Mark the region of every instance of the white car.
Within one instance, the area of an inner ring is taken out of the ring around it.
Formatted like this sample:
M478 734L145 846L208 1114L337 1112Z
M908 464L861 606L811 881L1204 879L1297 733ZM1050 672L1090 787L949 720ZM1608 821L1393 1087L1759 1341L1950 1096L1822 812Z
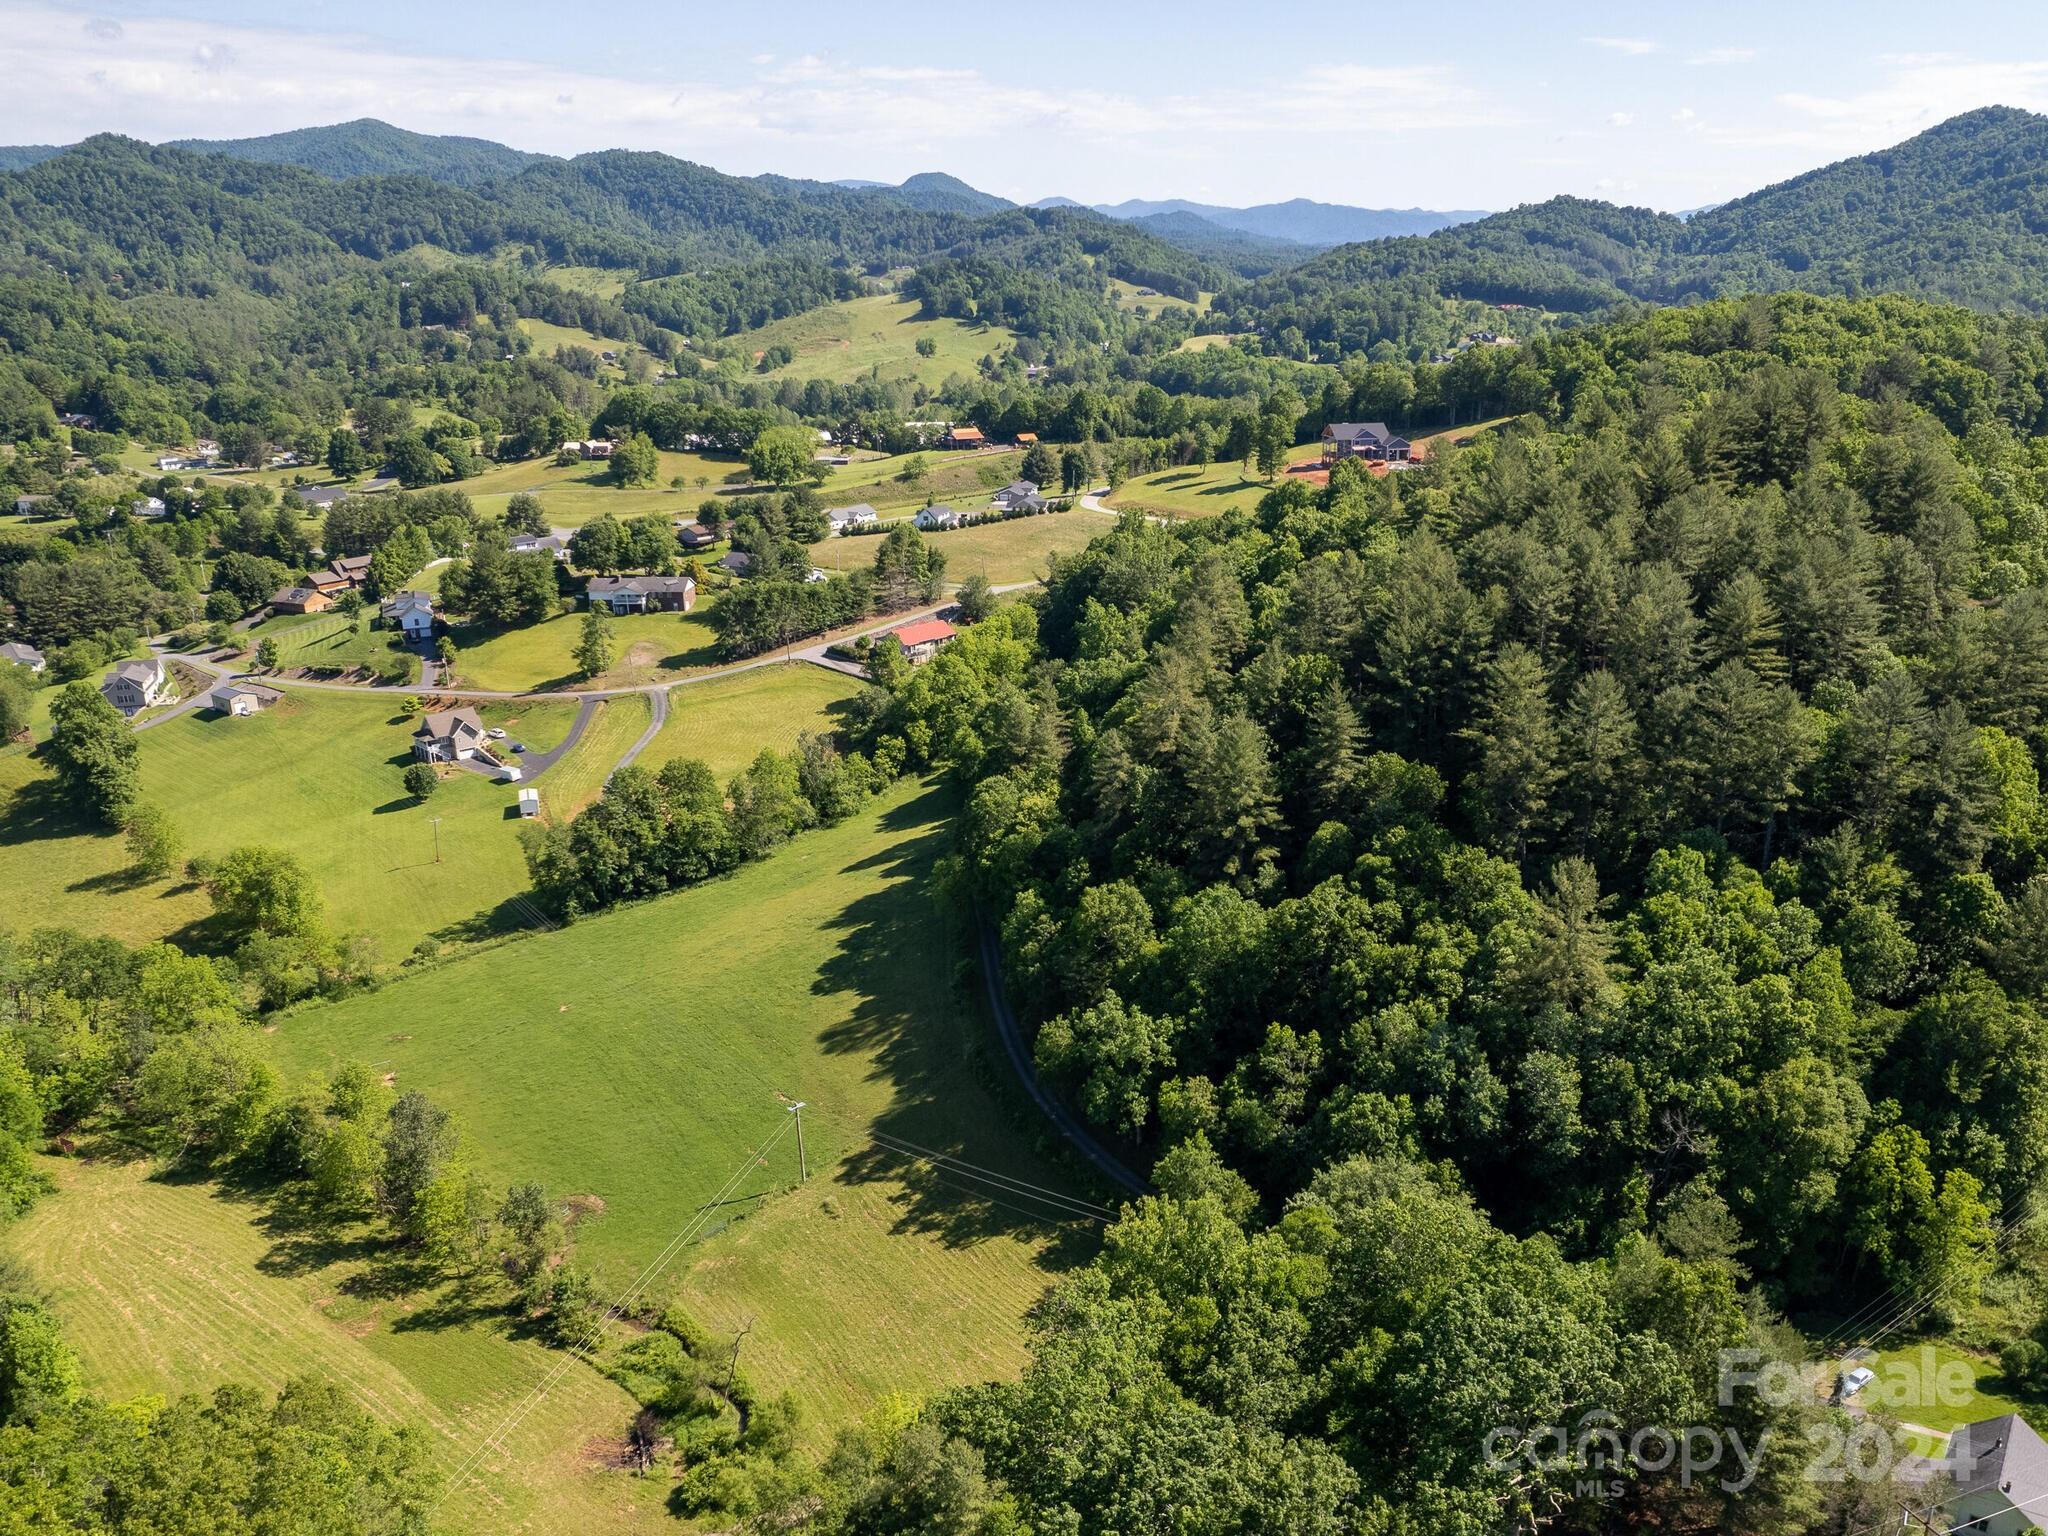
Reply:
M1859 1366L1842 1373L1838 1380L1837 1401L1844 1401L1855 1395L1868 1385L1875 1378L1875 1372L1867 1367Z
M502 728L491 728L487 731L487 735L492 739L501 740L505 738L508 733Z

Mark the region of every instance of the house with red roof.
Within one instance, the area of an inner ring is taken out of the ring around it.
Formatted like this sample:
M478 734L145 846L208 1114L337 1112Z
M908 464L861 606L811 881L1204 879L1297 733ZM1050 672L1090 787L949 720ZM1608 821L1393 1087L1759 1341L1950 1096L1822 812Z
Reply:
M930 659L940 648L954 639L958 633L952 624L940 619L930 618L907 623L887 632L901 644L906 660L914 664L921 664Z

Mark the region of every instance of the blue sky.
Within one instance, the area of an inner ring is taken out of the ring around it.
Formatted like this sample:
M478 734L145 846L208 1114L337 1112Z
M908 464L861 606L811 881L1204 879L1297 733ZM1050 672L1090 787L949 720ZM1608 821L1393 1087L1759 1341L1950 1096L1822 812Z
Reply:
M866 7L801 3L615 3L584 9L514 0L390 0L73 4L0 0L0 142L67 142L102 129L149 138L242 136L371 115L425 132L466 133L558 154L612 147L658 149L735 172L888 179L939 169L1020 201L1058 193L1088 201L1175 196L1237 204L1302 196L1379 206L1497 208L1567 192L1676 210L1723 199L1825 162L1889 145L1957 112L1997 102L2048 112L2048 4L1961 0L1934 9L1887 0L1725 0L1716 6L1464 2L1440 19L1420 8L1188 1L1178 4Z

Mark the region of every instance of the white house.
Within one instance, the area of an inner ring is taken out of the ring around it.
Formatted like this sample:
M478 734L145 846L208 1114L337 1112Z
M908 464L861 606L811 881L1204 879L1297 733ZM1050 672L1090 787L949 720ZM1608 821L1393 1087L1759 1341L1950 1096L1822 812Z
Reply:
M1952 1435L1944 1468L1953 1476L1955 1492L1942 1511L1943 1524L1951 1531L1969 1531L1975 1536L2016 1536L2048 1529L2048 1445L2019 1414L2007 1414L1963 1426Z
M475 759L480 755L490 757L484 747L486 731L475 709L465 706L454 709L428 712L413 733L413 748L416 759L432 762L451 762Z
M879 513L870 504L858 503L848 506L829 509L828 516L832 531L837 535L854 528L875 525L879 520Z
M213 709L229 716L249 716L281 700L284 696L279 690L248 682L229 682L216 687L209 697L209 705Z
M915 526L921 530L934 530L958 528L964 520L964 514L946 504L936 504L921 509L914 518Z
M102 685L103 696L125 715L131 716L156 703L166 692L169 680L164 663L160 657L152 656L144 659L123 661L117 664Z
M41 674L46 668L46 658L40 650L23 642L8 642L0 645L0 665L12 664L28 668L31 672Z
M435 623L433 599L430 595L416 591L404 591L386 600L380 605L379 618L384 627L401 630L406 640L414 642L431 639Z
M509 546L511 552L517 554L546 553L558 561L568 561L570 537L558 531L552 531L544 536L522 535L511 539Z
M137 499L132 503L131 510L133 515L139 518L155 518L163 516L166 511L166 505L162 499L154 496L145 496Z

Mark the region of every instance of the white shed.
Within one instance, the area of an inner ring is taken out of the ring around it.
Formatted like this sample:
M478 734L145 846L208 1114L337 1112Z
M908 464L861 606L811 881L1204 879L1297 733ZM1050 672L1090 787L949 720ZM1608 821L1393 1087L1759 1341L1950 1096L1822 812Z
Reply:
M527 787L520 790L518 796L518 813L525 818L537 817L540 813L540 799L537 789Z

